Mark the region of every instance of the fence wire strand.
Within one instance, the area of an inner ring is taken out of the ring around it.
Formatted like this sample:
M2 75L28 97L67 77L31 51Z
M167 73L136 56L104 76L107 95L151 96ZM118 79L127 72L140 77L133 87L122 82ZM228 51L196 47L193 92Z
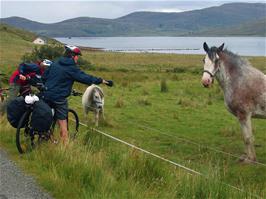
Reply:
M142 148L127 142L123 140L109 134L99 130L95 128L90 128L94 131L116 141L126 145L130 147L138 150L142 152L152 156L161 160L169 163L175 166L185 170L191 174L191 175L194 174L203 177L208 180L208 176L207 176L202 173L187 167L181 164L175 162L171 160L165 158L161 156L151 152ZM220 183L222 183L221 184L236 190L243 193L248 194L256 198L262 199L259 195L253 194L237 187L230 184L226 183L222 181L216 181ZM85 124L81 122L79 122L79 124L85 127L89 128L88 125ZM75 120L70 119L73 121Z
M190 175L194 174L203 177L208 180L208 176L198 171L192 169L181 164L180 164L156 154L137 146L127 142L123 140L95 128L90 128L94 131L116 141L138 150L142 152L152 156L180 168L187 171ZM177 139L184 141L191 144L197 145L198 147L202 147L207 148L213 151L227 155L233 157L240 158L240 156L239 156L216 149L211 147L207 147L202 145L197 142L190 140L186 138L183 138L167 134L157 129L149 127L145 125L141 125L133 122L128 122L135 125L137 125L136 126L152 130L167 136L174 137ZM243 193L248 194L256 198L263 199L259 195L253 194L242 189L222 181L217 181L220 183L228 187L236 190ZM81 122L78 123L83 126L89 128L88 125L85 124ZM258 162L254 161L253 163L259 164L263 166L266 166L265 164ZM73 103L80 108L84 108L80 105L75 102Z
M239 159L242 158L238 155L227 152L221 150L213 147L210 147L194 141L185 137L182 137L174 135L164 132L161 130L150 127L146 125L140 124L135 122L127 121L129 123L133 124L135 126L139 126L137 127L143 128L154 131L160 134L180 140L193 145L198 146L198 147L207 149L214 152L223 154L229 156ZM266 167L266 164L256 161L254 161L250 160L250 162L258 165ZM80 108L84 108L80 105L75 102L73 103Z

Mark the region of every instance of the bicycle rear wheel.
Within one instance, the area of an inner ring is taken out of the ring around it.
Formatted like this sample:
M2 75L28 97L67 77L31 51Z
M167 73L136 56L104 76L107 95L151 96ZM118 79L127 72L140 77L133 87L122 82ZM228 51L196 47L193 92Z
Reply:
M21 118L17 127L16 136L16 145L19 152L20 153L22 154L30 151L33 149L34 145L33 138L34 140L34 135L31 135L30 132L31 130L29 126L29 116L31 112L27 111L28 112L25 112Z
M77 114L73 109L69 109L68 112L67 122L67 126L69 134L69 138L71 139L75 139L78 133L79 123L79 118Z

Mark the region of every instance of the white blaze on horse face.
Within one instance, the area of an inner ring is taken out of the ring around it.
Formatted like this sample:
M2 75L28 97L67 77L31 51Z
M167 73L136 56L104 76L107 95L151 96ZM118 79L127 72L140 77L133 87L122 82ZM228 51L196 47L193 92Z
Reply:
M93 99L94 103L95 103L97 108L102 108L103 105L101 96L99 92L97 90L94 94Z
M207 53L204 60L204 71L208 71L213 74L215 66L215 65L209 57ZM202 84L206 87L210 86L212 83L212 78L210 74L206 72L204 72L202 78Z

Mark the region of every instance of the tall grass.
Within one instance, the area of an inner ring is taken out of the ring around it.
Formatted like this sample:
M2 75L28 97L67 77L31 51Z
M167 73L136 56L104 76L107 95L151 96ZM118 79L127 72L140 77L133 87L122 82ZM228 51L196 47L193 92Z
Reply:
M116 143L89 130L83 129L84 134L77 140L71 143L66 147L62 145L43 144L38 148L29 154L26 154L17 160L23 165L24 169L31 173L34 173L41 185L51 192L55 198L63 198L67 197L76 198L218 198L253 198L247 194L235 191L220 183L220 173L214 173L212 165L209 170L210 174L207 179L199 176L189 175L183 170L171 166L159 160L127 147ZM10 142L11 135L0 137L4 141L6 147L11 148L12 143ZM12 133L7 125L3 125L4 133ZM11 151L13 157L17 156ZM214 168L217 172L220 169Z

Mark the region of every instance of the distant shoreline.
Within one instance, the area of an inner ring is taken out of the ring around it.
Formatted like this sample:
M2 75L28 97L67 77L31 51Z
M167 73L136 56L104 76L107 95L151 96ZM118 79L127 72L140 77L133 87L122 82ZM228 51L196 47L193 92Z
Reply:
M117 52L132 53L156 53L191 54L203 54L205 53L201 46L205 42L212 46L216 46L225 43L225 47L231 51L236 53L240 55L249 56L266 56L265 51L265 46L262 44L266 41L264 37L99 37L95 38L89 37L72 37L71 39L67 38L54 38L62 43L78 46L85 50L92 51Z
M104 48L100 48L90 47L78 46L81 50L86 51L105 51Z

